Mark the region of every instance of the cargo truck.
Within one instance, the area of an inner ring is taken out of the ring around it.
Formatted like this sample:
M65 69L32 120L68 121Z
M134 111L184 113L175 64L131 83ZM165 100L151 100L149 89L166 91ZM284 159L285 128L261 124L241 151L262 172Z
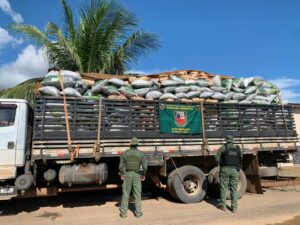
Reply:
M36 97L34 110L25 100L0 99L0 200L7 200L13 198L19 198L43 196L55 196L59 193L92 190L97 190L120 187L121 181L118 174L119 157L129 146L129 142L132 137L137 137L140 141L139 149L145 153L148 163L147 182L169 192L171 196L180 201L186 203L200 202L206 195L208 191L216 190L219 180L219 167L213 156L225 141L225 135L232 135L243 151L244 156L238 189L239 198L247 191L254 193L262 193L259 168L274 168L280 163L289 163L290 156L298 151L298 140L293 117L292 107L288 105L258 105L187 103L168 102L147 100L113 100L107 99L93 100L68 97L65 102L59 97ZM169 132L164 131L167 120L161 116L165 108L174 109L174 114L169 117L178 120L179 128L173 129ZM189 121L200 131L193 133L179 127L187 118L187 112L191 107L197 111L196 117Z

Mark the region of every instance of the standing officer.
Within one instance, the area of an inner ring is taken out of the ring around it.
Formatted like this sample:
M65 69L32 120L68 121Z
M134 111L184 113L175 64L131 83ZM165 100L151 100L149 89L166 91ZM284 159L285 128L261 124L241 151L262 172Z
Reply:
M143 153L137 149L139 142L137 138L132 138L130 143L130 147L120 158L119 169L119 173L123 181L122 190L122 197L120 209L120 217L124 218L127 217L128 203L129 198L132 188L133 190L133 195L135 199L135 216L138 218L142 216L141 205L141 194L142 188L141 181L144 181L147 170L147 166L146 159ZM141 169L142 166L142 171Z
M234 140L232 136L226 136L226 144L222 145L215 156L216 161L218 161L221 167L220 172L220 202L218 208L226 212L226 196L229 184L231 194L231 209L234 214L237 210L237 188L239 180L239 172L241 165L241 161L243 156L239 146L234 144Z

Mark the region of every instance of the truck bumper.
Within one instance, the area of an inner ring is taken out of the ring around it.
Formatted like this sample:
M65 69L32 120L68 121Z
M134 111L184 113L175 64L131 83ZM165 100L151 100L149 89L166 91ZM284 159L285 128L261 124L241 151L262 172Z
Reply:
M4 187L6 186L0 186L0 201L3 200L9 200L18 196L18 193L15 187L13 186Z

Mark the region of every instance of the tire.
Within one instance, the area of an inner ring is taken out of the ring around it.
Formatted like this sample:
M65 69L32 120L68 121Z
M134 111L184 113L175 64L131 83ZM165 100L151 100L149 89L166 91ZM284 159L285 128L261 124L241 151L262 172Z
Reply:
M247 179L245 174L242 169L240 169L239 174L239 182L237 191L238 195L238 199L243 198L241 197L245 194L247 186ZM227 198L228 200L231 199L229 190L227 193Z
M34 178L32 174L23 174L19 176L18 176L16 180L15 181L15 185L18 191L19 190L26 190L30 188L33 184L34 180Z
M194 166L183 166L178 169L179 174L175 173L172 179L172 186L175 193L178 198L178 200L184 203L197 203L203 200L203 199L206 195L207 189L207 181L206 177L202 171L198 168ZM184 185L182 182L181 177L184 181Z
M219 197L220 183L220 179L219 175L220 171L220 167L214 167L213 169L209 171L209 192L211 195ZM239 181L237 190L238 196L238 198L240 198L245 194L247 186L247 180L245 174L242 169L240 169L239 174ZM230 195L230 191L228 189L226 199L229 200L231 199Z
M207 180L208 178L208 183L211 184L219 184L220 182L219 174L220 170L220 167L218 166L216 167L215 167L209 171L208 177Z
M219 174L220 167L217 166L210 170L207 177L208 183L208 194L209 196L218 198L220 194L220 189L219 185L220 181Z
M168 175L167 184L167 188L168 192L171 196L173 198L176 200L178 200L178 197L173 189L172 185L172 181L175 174L177 174L177 170L175 169Z

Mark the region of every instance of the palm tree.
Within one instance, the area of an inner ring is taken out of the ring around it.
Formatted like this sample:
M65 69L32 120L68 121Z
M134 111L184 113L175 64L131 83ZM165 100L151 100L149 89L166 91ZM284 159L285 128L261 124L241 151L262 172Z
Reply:
M43 31L33 25L17 24L12 24L12 29L18 33L40 45L43 46L47 58L51 67L57 67L70 70L76 70L82 72L95 72L117 74L122 74L134 63L136 63L140 56L144 55L150 51L158 49L160 45L158 37L155 34L147 32L138 28L139 23L134 13L126 9L114 0L91 0L81 6L79 13L79 18L73 18L73 12L65 0L60 0L64 13L62 30L56 23L49 22Z

